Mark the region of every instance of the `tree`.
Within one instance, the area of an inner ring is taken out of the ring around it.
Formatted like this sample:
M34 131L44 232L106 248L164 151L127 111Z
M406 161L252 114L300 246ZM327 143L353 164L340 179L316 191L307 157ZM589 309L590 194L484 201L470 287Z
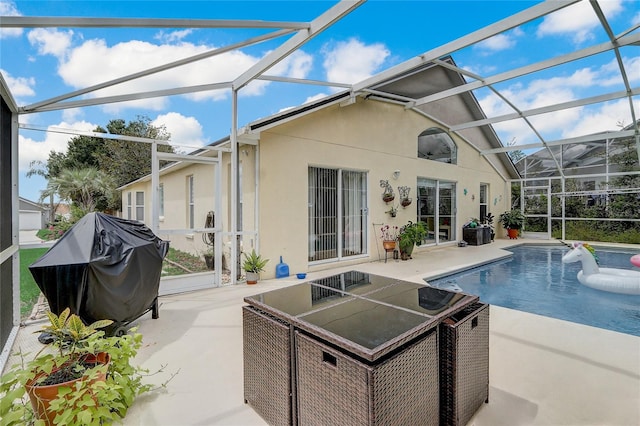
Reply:
M109 172L118 187L126 184L151 173L151 163L152 145L147 143L119 140L106 140L105 149L97 154L100 169ZM107 125L108 132L112 134L149 138L159 140L168 140L170 135L164 126L157 127L152 125L149 118L139 116L136 121L132 121L127 124L122 119L112 120ZM158 145L158 152L174 152L172 147L168 145Z
M49 178L60 177L64 171L91 168L101 171L110 178L109 192L96 191L92 193L92 202L95 209L100 211L111 210L117 210L121 208L121 201L114 189L149 174L151 170L151 143L116 140L89 136L75 136L68 141L66 153L51 151L46 166ZM160 140L168 140L170 135L164 126L154 126L148 117L138 116L136 120L127 123L122 119L112 120L106 125L106 129L98 126L94 131L98 133L113 134L148 138ZM168 145L160 145L158 150L162 152L174 152L172 147Z
M113 182L109 176L95 168L89 167L79 169L65 169L61 170L58 176L50 177L47 187L43 192L43 197L50 196L56 194L62 199L72 202L85 213L87 213L95 211L97 200L99 196L112 192L114 188Z
M39 160L29 162L29 170L26 174L26 177L29 178L33 176L40 176L48 180L50 179L51 175L49 170L48 163L45 163ZM57 209L57 205L58 204L54 205L54 194L50 194L49 199L49 222L51 223L55 221L55 212ZM43 194L38 201L42 202L46 198Z
M640 207L640 199L636 189L640 187L640 175L636 174L629 174L627 175L621 175L611 178L608 184L608 189L618 189L620 192L612 194L609 198L609 209L610 217L621 218L637 218ZM621 172L640 171L640 165L634 137L628 137L611 141L609 149L613 153L609 157L609 162L611 168L615 167ZM629 222L628 227L634 226Z

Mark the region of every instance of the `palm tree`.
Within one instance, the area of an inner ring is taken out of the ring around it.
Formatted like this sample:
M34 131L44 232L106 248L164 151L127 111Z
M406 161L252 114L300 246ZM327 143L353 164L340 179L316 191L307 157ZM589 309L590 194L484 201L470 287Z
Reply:
M114 186L108 175L101 171L93 167L88 167L79 169L64 169L56 176L50 178L47 187L42 194L42 198L56 194L62 199L70 201L74 203L85 213L94 211L96 206L97 197L102 194L108 194L113 191Z
M39 160L35 160L29 163L30 170L26 173L26 177L28 178L35 175L43 177L48 180L51 178L51 172L49 169L49 164ZM49 222L52 223L55 221L55 211L57 210L57 206L58 205L54 206L54 195L53 193L49 195ZM46 197L41 195L40 202L42 202Z

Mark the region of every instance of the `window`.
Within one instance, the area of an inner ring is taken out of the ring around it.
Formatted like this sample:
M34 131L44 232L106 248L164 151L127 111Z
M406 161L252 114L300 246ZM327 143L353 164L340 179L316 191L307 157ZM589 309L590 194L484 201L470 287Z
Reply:
M367 204L366 173L362 172L332 169L309 167L309 193L308 197L309 213L309 249L308 258L310 262L334 259L341 259L357 255L365 254L367 250Z
M483 223L488 212L488 196L489 198L488 189L488 184L480 184L479 203L480 210L478 219Z
M144 192L140 191L136 191L136 195L135 200L136 201L135 208L136 215L135 219L139 221L144 221Z
M195 206L194 201L195 203L194 190L194 179L193 175L189 175L191 176L187 176L187 228L192 229L196 226L194 225L195 221L195 216L194 212Z
M456 240L456 186L455 182L442 181L423 178L418 178L418 195L417 212L418 220L426 223L428 231L428 235L424 243L437 243Z
M446 163L455 164L457 163L457 147L452 139L443 129L437 128L430 128L421 133L418 137L418 158L422 158Z
M126 218L129 220L133 219L132 218L132 194L129 190L129 192L127 192L127 203L126 207L127 211Z

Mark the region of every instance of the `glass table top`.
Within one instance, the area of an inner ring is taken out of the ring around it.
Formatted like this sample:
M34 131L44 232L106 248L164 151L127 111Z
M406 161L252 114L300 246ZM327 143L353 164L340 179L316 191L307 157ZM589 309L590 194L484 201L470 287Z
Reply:
M393 344L398 337L414 335L417 330L426 330L435 326L442 317L459 310L464 306L477 300L475 296L434 288L429 286L356 271L347 272L263 293L245 298L246 302L273 315L287 319L300 328L322 333L322 337L332 341L344 339L362 347L369 351L379 351L383 346Z
M423 316L377 303L364 299L352 299L344 303L339 304L301 316L300 319L368 349L373 349L419 326L428 320Z

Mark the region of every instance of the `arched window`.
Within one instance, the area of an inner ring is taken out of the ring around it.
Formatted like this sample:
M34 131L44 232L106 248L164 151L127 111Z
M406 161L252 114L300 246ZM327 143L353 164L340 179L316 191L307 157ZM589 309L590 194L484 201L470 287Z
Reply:
M418 158L423 158L436 161L453 164L457 164L457 147L452 139L443 129L437 128L430 128L422 132L418 137Z

